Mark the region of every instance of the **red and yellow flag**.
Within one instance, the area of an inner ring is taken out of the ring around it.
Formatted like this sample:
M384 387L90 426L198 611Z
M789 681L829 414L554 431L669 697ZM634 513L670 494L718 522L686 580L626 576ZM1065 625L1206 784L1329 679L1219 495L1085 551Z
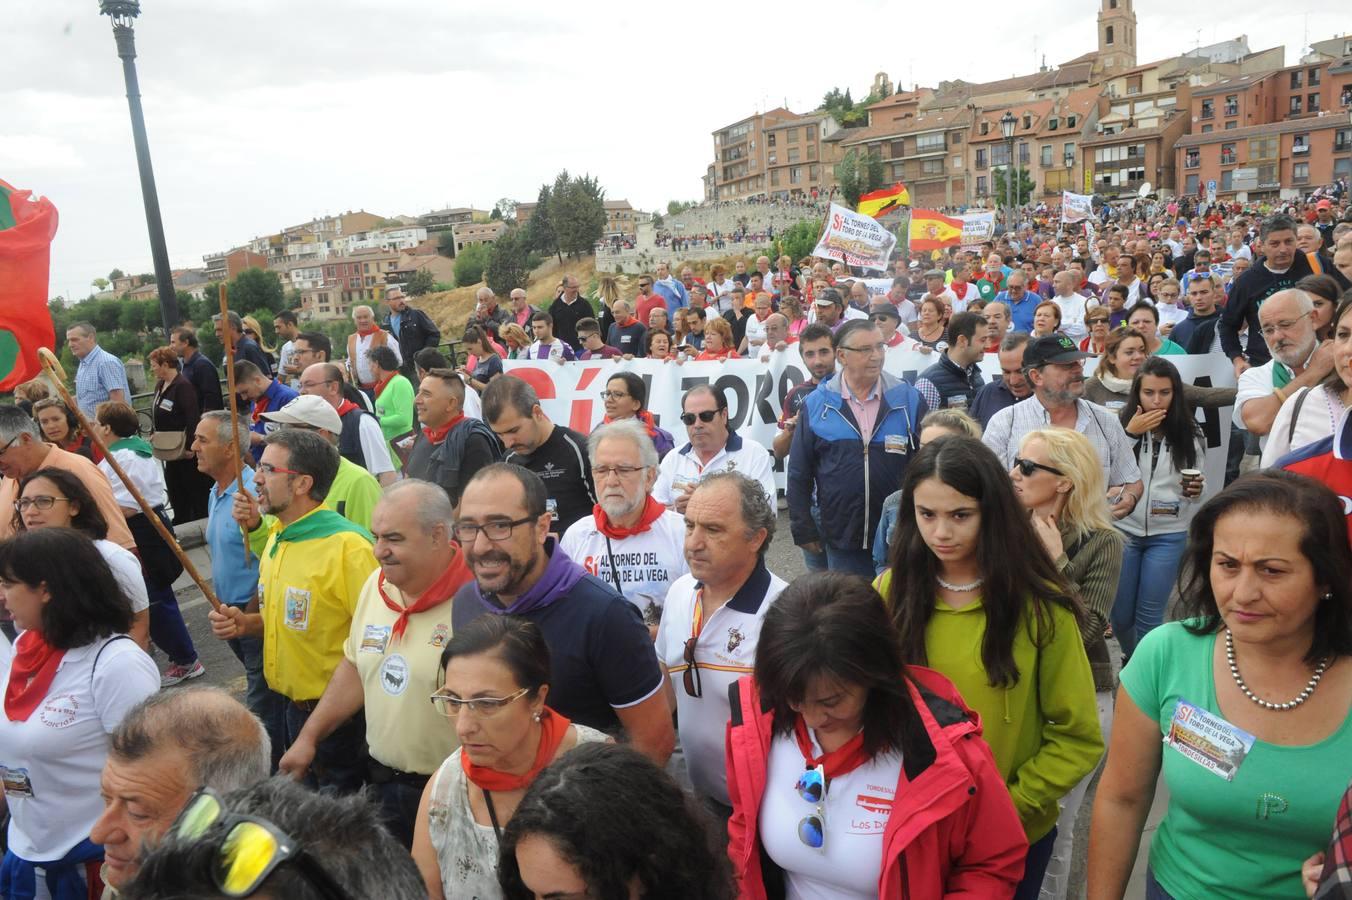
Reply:
M40 347L52 348L55 342L52 319L48 307L48 292L50 247L57 228L58 217L55 207L45 198L33 199L29 191L16 189L0 179L0 390L8 391L41 373L36 351Z
M963 232L963 221L931 210L915 209L912 213L910 225L910 250L916 251L936 250L960 244Z
M861 196L856 212L878 218L903 206L909 206L911 201L908 191L904 185L899 182L893 186L868 193Z

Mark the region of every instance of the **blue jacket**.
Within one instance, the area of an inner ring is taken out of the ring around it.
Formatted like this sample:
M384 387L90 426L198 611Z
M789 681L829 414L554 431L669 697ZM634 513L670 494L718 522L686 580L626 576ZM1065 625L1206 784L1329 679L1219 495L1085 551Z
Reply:
M852 412L842 396L842 373L838 373L805 397L791 446L788 469L787 490L791 530L796 545L825 540L833 547L870 551L885 498L899 488L911 453L918 449L919 423L929 409L917 391L905 382L885 372L881 376L882 399L872 434L865 443ZM821 518L820 532L810 515L814 485Z
M654 281L653 292L661 296L664 300L668 313L669 321L674 322L676 310L687 307L689 303L688 291L680 281L669 275L667 279Z

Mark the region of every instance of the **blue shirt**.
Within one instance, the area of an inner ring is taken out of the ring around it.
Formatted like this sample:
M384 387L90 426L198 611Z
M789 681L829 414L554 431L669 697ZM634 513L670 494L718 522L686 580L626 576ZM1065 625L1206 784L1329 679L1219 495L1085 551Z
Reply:
M268 402L262 412L274 412L279 410L292 400L300 396L297 391L277 380L273 380L263 396ZM278 427L276 423L272 423L259 417L251 424L251 430L264 436ZM263 444L257 444L250 448L250 452L256 463L261 457Z
M1032 333L1034 312L1036 308L1043 300L1040 296L1035 293L1025 290L1024 296L1021 301L1014 301L1009 298L1008 291L1002 291L994 298L993 302L1000 302L1009 307L1013 331L1027 333Z
M391 333L398 339L400 335L401 317L401 313L391 311L389 318L389 324Z
M124 402L131 403L131 396L124 367L121 360L96 345L80 362L75 375L76 395L77 404L86 415L92 419L99 404L109 400L111 390L121 390L124 394Z
M244 546L241 528L231 515L234 495L237 489L237 484L233 479L219 495L215 485L209 489L206 540L210 554L213 589L221 602L243 608L255 594L259 579L259 557L252 553L247 566L244 554ZM243 478L246 484L253 482L254 470L246 465L243 470Z

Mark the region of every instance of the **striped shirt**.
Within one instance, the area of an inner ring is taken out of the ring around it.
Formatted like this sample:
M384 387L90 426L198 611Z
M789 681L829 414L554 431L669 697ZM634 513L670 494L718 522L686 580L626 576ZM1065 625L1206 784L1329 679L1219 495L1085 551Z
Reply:
M131 396L124 367L119 359L96 345L79 363L75 377L77 403L86 416L93 417L99 404L110 399L110 391L121 390L124 395L124 401L130 403Z
M1103 407L1080 398L1076 402L1077 414L1074 430L1085 436L1093 446L1103 466L1108 485L1113 486L1133 483L1142 480L1132 445L1117 417ZM1032 396L993 414L981 440L998 455L1006 468L1011 467L1023 437L1031 431L1054 427L1050 415L1037 396Z

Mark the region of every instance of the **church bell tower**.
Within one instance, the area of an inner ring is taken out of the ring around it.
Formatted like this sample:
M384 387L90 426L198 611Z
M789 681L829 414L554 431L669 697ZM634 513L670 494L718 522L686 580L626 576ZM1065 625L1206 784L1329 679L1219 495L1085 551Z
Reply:
M1100 0L1101 8L1098 14L1098 54L1097 67L1106 75L1116 74L1133 68L1136 64L1136 17L1132 7L1133 0Z

